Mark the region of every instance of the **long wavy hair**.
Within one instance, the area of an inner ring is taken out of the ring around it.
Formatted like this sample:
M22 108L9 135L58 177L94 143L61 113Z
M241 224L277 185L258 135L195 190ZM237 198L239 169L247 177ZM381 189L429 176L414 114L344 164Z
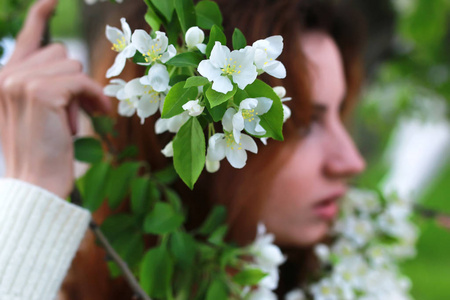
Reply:
M296 142L302 138L302 132L307 132L312 112L312 104L310 94L310 80L308 76L306 59L302 52L300 38L303 32L315 30L325 32L333 38L340 51L344 67L347 90L342 117L346 118L354 104L363 79L362 56L364 37L364 23L359 14L350 8L332 1L312 0L217 0L223 13L225 31L229 41L235 26L242 31L250 44L259 39L278 34L283 35L285 48L280 59L286 66L288 77L281 81L272 77L262 78L271 86L283 85L293 100L288 103L293 115L285 124L283 133L285 138L284 142L271 141L266 147L260 147L258 155L250 156L244 169L236 170L224 162L216 174L203 173L192 192L181 182L177 182L174 187L181 196L188 211L188 227L195 227L201 223L212 206L218 202L228 207L229 239L244 244L253 239L258 218L260 204L265 201L266 188L270 187L271 179L287 160ZM61 291L61 300L72 300L131 299L132 294L121 280L110 280L104 259L105 253L95 245L92 235L88 234L74 262ZM121 6L113 7L97 6L86 10L86 35L90 50L92 76L106 85L105 72L112 64L115 56L103 35L105 23L118 27L120 17L125 17L133 30L138 28L149 29L144 20L146 7L143 1L126 1ZM116 115L119 136L115 142L119 149L133 143L140 148L140 159L148 161L155 171L171 163L159 151L172 139L170 134L156 135L154 129L155 116L148 118L143 126L137 117L123 118ZM303 275L308 273L316 266L309 249L285 249L290 259L282 268L280 286L277 292L281 295L304 279ZM143 74L144 68L129 63L120 77L129 80ZM104 205L93 216L99 223L112 212ZM118 210L128 210L127 204Z

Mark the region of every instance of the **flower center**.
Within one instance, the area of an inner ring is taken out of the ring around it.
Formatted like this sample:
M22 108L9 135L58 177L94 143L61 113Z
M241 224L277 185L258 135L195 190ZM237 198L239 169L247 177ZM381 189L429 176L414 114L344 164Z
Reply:
M120 52L127 46L126 40L124 36L121 37L123 38L115 40L117 42L113 44L112 49L113 51Z
M242 143L237 144L235 141L234 137L232 132L230 132L224 131L224 134L227 146L231 148L231 150L234 150L236 146L238 147L237 150L241 150L242 148Z
M321 291L323 295L330 295L331 293L331 289L328 287L322 287Z
M151 50L147 51L147 52L144 56L146 57L144 58L146 62L154 62L162 57L162 54L159 54L162 52L162 48L160 46L158 49L158 44L154 44L156 45L152 45Z
M235 61L231 63L232 60L232 58L230 58L230 63L228 64L225 63L222 69L220 70L222 71L224 75L229 76L227 75L232 75L236 73L239 74L241 73L241 70L235 70L242 68L242 65L240 65L237 67L236 68L237 61Z
M258 113L253 109L243 109L242 111L242 115L244 119L244 120L248 120L250 122L254 120L254 116L258 115Z

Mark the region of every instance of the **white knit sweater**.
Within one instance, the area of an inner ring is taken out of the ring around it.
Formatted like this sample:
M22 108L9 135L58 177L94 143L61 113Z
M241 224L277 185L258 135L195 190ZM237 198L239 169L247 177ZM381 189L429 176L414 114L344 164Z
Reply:
M86 210L71 204L55 195L39 187L20 181L12 179L0 179L0 300L54 300L57 293L88 226L90 219L90 213Z

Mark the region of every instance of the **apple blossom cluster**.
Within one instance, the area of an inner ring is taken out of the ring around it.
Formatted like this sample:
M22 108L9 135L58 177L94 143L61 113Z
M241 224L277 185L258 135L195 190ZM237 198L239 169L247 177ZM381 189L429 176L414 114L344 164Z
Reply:
M282 141L282 126L291 114L290 109L282 102L290 100L283 87L272 88L256 78L263 72L277 78L285 78L286 70L283 64L277 60L283 49L283 37L273 36L254 42L251 46L245 45L245 39L238 29L233 37L233 51L227 47L223 38L214 39L220 31L219 27L213 27L207 44L205 44L205 33L197 26L190 27L186 32L183 45L175 47L164 32L156 31L150 34L140 28L132 32L124 17L121 21L122 29L106 26L106 36L112 44L112 50L117 53L114 63L107 71L106 78L112 78L121 74L128 60L147 67L145 75L127 82L121 79L113 78L104 90L104 94L119 99L118 115L130 117L136 114L143 124L147 118L159 112L162 116L156 121L155 130L158 134L168 131L176 134L173 140L161 152L168 157L173 157L175 169L186 184L192 188L204 167L210 172L216 172L220 167L220 161L226 158L234 168L243 168L247 160L247 151L258 153L258 147L254 138L260 138L264 145L269 137ZM192 153L192 161L186 161L186 153ZM206 130L208 133L207 137L201 137Z
M304 290L293 290L285 300L301 300L305 299L324 300L354 299L363 300L390 299L406 300L412 299L409 293L411 285L409 279L401 275L397 266L398 262L410 258L415 255L415 245L418 235L417 229L410 219L413 205L409 202L395 196L383 199L377 194L368 190L351 189L343 201L341 215L334 227L334 243L330 246L322 244L316 246L315 252L324 267L325 276L318 281L311 284Z

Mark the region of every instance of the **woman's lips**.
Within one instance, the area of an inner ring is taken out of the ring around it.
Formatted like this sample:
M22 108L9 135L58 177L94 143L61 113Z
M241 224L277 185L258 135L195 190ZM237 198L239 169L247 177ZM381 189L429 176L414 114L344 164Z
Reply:
M329 221L333 220L337 215L339 210L338 203L339 198L344 194L340 193L339 194L329 197L323 200L322 200L313 206L313 210L316 215L320 218Z

